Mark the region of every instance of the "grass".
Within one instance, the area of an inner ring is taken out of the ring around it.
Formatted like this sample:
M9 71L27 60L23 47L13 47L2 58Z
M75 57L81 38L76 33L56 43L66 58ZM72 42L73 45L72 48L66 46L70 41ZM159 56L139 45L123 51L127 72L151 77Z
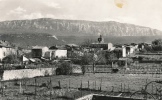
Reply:
M52 93L52 98L57 98L58 96L60 100L61 97L74 98L74 93L79 92L78 88L81 88L81 81L82 83L82 88L90 88L91 92L94 92L91 90L99 90L101 85L101 90L104 91L106 91L110 93L112 91L117 93L122 92L129 92L129 91L133 93L134 92L140 90L144 87L146 83L155 80L160 80L162 77L162 75L158 75L158 77L147 74L140 74L142 75L135 74L137 75L129 74L122 74L98 73L94 74L90 73L86 73L85 75L75 76L71 75L64 76L64 75L45 77L38 77L36 80L36 89L35 86L35 79L27 79L21 80L22 88L24 92L24 94L21 94L19 93L20 87L19 85L13 85L16 83L12 81L4 82L0 85L5 86L6 84L6 88L4 89L4 93L3 100L8 100L6 99L12 98L12 100L24 100L22 99L34 100L34 96L35 90L35 88L37 92L37 96L36 96L38 100L45 100L50 98L50 93ZM52 83L51 87L46 87L50 81L51 78L51 83ZM150 93L152 89L151 87L152 85L151 84L148 88ZM56 88L54 88L59 86L59 82L60 80L61 89ZM17 81L17 84L20 84L20 80ZM153 88L153 92L155 92L155 88ZM89 82L89 87L88 84L88 80ZM66 99L64 98L63 98L64 100ZM122 90L121 88L122 86Z

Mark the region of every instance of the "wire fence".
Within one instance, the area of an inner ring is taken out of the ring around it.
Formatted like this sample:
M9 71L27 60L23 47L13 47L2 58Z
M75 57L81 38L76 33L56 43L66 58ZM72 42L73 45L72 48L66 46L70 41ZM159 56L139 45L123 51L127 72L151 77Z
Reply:
M0 86L0 93L2 100L48 100L73 100L80 97L85 96L83 95L94 93L108 95L116 96L119 95L122 97L130 97L132 93L133 93L137 91L141 91L142 89L146 85L141 85L141 87L140 89L135 87L132 87L132 84L128 83L124 83L120 82L118 84L110 85L106 79L103 78L95 80L80 80L80 81L72 79L61 80L50 76L51 77L39 77L31 79L26 79L7 81L1 81ZM148 89L149 89L148 92L149 92L154 96L157 98L161 97L161 86L159 85L151 84ZM143 95L145 94L140 93L136 93L138 94L134 95L134 98L143 98ZM143 84L147 84L148 83L147 80L143 80L146 82ZM44 78L46 79L41 79Z

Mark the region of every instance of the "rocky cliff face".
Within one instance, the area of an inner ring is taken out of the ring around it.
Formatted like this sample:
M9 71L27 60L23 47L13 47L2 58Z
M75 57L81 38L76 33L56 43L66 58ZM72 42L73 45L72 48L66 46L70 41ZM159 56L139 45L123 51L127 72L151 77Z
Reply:
M45 18L40 18L42 19L26 20L20 20L8 21L0 22L0 31L1 35L3 33L50 33L50 34L66 36L71 35L78 36L83 35L81 36L88 35L98 35L98 33L100 33L106 36L149 36L162 35L162 32L157 30L146 27L139 26L130 24L121 23L112 21L106 22L97 22L87 21L69 20L61 20Z

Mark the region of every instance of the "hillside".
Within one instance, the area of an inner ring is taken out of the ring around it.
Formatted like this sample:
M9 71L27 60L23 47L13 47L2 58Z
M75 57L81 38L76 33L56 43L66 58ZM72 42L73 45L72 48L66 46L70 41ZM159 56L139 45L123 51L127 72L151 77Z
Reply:
M17 46L25 48L29 48L30 50L31 46L41 45L39 46L49 46L49 47L54 45L59 44L57 45L65 44L65 41L57 38L55 35L52 35L44 33L39 34L31 33L26 33L22 34L1 34L0 36L0 40L4 40L8 41L13 44Z
M151 36L162 35L162 32L155 29L153 29L146 27L139 26L131 24L121 23L113 21L105 22L94 22L90 21L72 20L62 20L46 18L40 18L42 19L24 20L20 20L8 21L0 22L0 34L12 33L47 33L52 34L58 36L67 36L71 35L76 36L88 36L93 35L97 36L99 32L105 36Z

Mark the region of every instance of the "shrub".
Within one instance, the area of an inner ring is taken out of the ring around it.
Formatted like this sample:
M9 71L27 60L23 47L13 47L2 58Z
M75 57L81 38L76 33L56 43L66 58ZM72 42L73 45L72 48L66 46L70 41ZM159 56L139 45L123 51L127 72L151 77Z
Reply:
M61 63L56 70L56 75L68 75L72 74L72 67L69 62L61 62Z
M22 61L16 56L18 55L11 54L13 55L9 55L4 58L3 58L2 62L4 63L15 64L16 63L20 63Z

